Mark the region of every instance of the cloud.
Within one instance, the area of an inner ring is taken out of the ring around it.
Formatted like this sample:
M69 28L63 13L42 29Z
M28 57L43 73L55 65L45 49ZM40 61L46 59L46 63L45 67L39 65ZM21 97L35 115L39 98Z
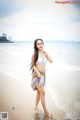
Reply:
M78 5L73 5L78 9L80 9L80 4L76 4Z
M19 3L15 3L17 2L13 0L0 0L0 18L6 17L11 15L14 14L14 13L19 11L25 7L20 3L18 4Z
M73 0L75 8L79 10L80 8L80 0Z
M70 20L73 22L80 22L80 17L75 17Z
M1 17L0 21L0 25L1 29L0 28L0 33L4 33L3 32L13 36L13 39L16 40L21 40L25 39L27 40L32 39L36 37L41 37L45 39L53 39L57 40L60 39L64 40L68 39L73 40L73 39L78 40L80 37L79 31L80 27L79 28L80 24L79 10L74 7L75 6L71 4L59 5L54 3L54 4L48 0L43 2L42 0L40 1L35 0L35 2L32 0L9 0L5 1L0 0L0 17ZM3 20L2 18L3 16Z

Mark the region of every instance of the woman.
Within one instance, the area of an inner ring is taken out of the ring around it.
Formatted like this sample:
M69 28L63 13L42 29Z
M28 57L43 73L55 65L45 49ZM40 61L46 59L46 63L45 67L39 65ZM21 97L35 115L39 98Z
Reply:
M47 52L45 52L43 48L44 44L43 40L41 39L36 39L34 42L34 54L32 56L31 68L32 70L32 78L31 85L33 89L33 90L37 90L36 101L35 106L34 110L35 108L35 112L38 108L38 104L41 98L41 101L44 112L44 114L48 116L52 116L52 114L48 112L47 107L46 109L45 96L45 89L44 91L45 82L46 78L45 80L45 67L47 60L51 63L53 62L52 58L49 56Z

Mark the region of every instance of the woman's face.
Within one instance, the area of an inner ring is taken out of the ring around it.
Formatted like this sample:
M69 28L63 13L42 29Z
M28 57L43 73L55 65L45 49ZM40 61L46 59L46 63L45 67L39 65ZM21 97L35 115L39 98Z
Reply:
M39 39L36 43L36 48L37 46L38 50L43 50L43 45L44 45L42 41L40 40Z

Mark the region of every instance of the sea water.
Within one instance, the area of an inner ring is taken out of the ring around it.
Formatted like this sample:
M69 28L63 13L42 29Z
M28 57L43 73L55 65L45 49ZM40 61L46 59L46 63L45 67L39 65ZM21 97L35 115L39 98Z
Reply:
M44 46L44 48L49 54L53 59L53 63L51 64L50 65L47 61L46 72L46 86L51 96L51 98L58 108L66 113L66 117L64 118L68 118L74 120L80 119L80 43L78 42L55 42L45 41ZM17 77L17 78L22 80L22 78L24 82L26 80L28 81L30 76L29 73L29 69L31 61L31 57L33 53L33 42L16 42L12 43L0 43L0 71L2 71L6 73L7 74L13 75L13 77ZM30 82L28 82L29 84L27 85L30 85Z
M70 118L68 119L75 120L80 119L80 43L70 42L56 42L52 43L48 43L48 50L53 57L53 63L47 71L47 88L50 94L53 101L59 109L65 111L66 115L65 119L66 118Z

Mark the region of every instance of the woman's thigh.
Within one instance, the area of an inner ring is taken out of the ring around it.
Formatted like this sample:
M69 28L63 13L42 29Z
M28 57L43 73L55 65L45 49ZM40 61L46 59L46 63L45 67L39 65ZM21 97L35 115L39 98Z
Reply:
M36 85L37 89L40 93L41 94L45 94L45 92L44 88L38 85Z

